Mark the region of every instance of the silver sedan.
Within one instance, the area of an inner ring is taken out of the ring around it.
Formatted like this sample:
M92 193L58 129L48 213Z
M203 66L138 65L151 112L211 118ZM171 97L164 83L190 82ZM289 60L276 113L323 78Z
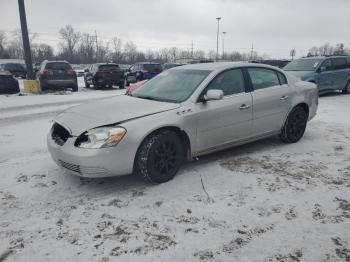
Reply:
M316 85L301 81L274 67L263 65L244 63L212 63L210 64L197 64L178 67L165 71L140 87L131 94L113 97L71 108L57 116L47 138L48 148L55 162L60 166L74 174L86 177L98 177L115 176L134 173L146 180L157 183L168 181L174 177L184 161L205 154L272 136L279 135L284 143L295 143L302 138L308 121L316 115L318 104L318 95Z

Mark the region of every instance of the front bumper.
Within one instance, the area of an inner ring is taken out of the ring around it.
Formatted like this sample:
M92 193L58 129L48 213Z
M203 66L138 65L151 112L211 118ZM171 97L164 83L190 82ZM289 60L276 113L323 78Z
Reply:
M117 146L109 148L93 149L85 149L74 146L74 143L77 137L70 137L63 146L61 146L55 143L51 136L51 132L48 133L47 140L48 149L54 161L61 167L62 167L70 173L80 176L92 178L103 177L117 176L131 174L133 170L133 163L137 148L134 149L121 141Z

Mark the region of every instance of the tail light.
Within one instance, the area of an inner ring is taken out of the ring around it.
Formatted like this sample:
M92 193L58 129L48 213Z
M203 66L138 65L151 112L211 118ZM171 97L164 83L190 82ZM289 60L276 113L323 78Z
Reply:
M76 73L75 70L71 69L69 69L68 72L69 75L74 76L76 77Z
M53 75L53 71L48 69L44 69L42 73L43 76L52 76Z

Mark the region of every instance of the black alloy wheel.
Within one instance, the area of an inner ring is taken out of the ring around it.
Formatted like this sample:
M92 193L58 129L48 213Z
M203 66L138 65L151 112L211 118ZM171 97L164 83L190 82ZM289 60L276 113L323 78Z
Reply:
M303 107L299 106L297 106L291 111L283 128L280 136L282 141L286 143L294 143L300 140L304 134L305 131L308 118L308 115L306 111Z
M168 130L164 130L150 135L141 145L137 155L134 169L137 175L143 179L155 183L162 183L171 180L177 173L184 159L184 149L182 141L175 132Z

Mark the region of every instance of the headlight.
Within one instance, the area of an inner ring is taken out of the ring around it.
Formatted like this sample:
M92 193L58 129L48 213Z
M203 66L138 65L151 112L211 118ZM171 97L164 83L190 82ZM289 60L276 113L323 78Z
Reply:
M75 144L77 147L93 149L111 147L117 145L122 139L125 135L127 131L124 128L120 127L101 127L103 128L98 128L89 130L87 133L85 133L78 138Z

